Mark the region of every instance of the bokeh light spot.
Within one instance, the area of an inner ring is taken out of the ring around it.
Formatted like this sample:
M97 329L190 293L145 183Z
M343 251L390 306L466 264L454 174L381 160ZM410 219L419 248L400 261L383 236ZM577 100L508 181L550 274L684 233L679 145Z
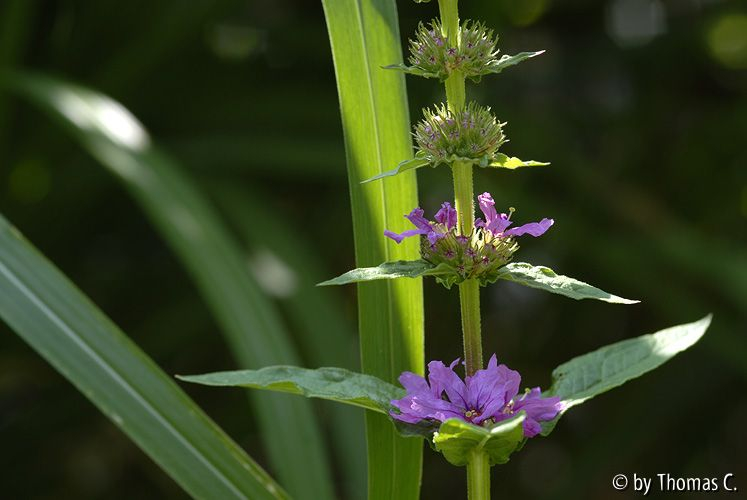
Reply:
M731 69L743 69L747 68L747 14L727 14L722 16L713 23L707 33L707 42L710 53L715 60L724 66Z

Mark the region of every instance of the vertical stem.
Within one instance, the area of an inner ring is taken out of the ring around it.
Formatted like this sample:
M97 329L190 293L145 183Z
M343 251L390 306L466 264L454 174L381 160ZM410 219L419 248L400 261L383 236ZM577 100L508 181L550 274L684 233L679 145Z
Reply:
M467 465L468 500L490 500L490 467L487 454L484 451L480 450L473 453Z
M469 376L482 368L481 320L480 314L479 281L471 279L460 283L459 289L466 371ZM473 163L456 161L452 166L458 229L461 234L469 238L474 228L473 185ZM469 500L490 500L490 466L487 455L481 450L473 453L467 466ZM438 0L443 33L448 39L449 45L458 47L460 40L459 33L458 0ZM465 106L466 100L464 75L455 71L450 74L445 83L448 109L452 112L461 111Z
M465 79L461 73L456 71L451 73L445 82L447 101L449 109L454 112L464 108L466 100L465 89Z
M472 375L483 366L481 338L481 326L480 307L479 284L477 280L471 279L465 281L459 285L459 289L461 309L461 320L462 324L466 370L467 375Z
M481 324L480 319L479 284L476 280L467 280L459 285L466 371L470 375L482 368ZM455 161L452 166L455 196L455 206L458 216L458 228L461 234L470 237L474 227L473 184L473 165L469 162ZM459 44L459 22L457 0L439 0L443 34L449 38L449 45ZM463 109L466 101L464 76L459 72L451 72L445 83L448 107L453 112Z
M473 180L473 165L468 162L455 161L452 165L453 180L454 184L455 207L457 211L458 223L458 229L461 234L469 237L474 227Z

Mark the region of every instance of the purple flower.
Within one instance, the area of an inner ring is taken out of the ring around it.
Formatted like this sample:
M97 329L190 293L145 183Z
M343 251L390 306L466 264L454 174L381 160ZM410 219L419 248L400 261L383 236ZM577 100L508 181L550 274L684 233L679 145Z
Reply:
M475 229L468 235L457 234L457 211L447 202L443 203L440 210L435 214L433 221L425 219L423 209L417 208L405 217L416 227L401 233L396 233L386 230L384 234L398 243L409 237L421 235L421 258L443 270L435 279L447 287L468 279L478 279L483 286L498 279L501 268L509 262L519 247L515 238L527 234L541 236L555 221L546 218L539 222L530 223L511 229L510 211L509 215L496 213L495 204L489 192L478 196L479 205L485 217L485 221L478 219L475 223Z
M440 361L431 361L428 366L428 380L410 372L403 372L399 380L408 393L402 399L390 401L399 412L391 411L390 415L395 419L409 423L417 423L424 420L443 422L450 418L457 418L478 425L489 425L505 420L523 410L526 414L523 423L524 436L531 437L537 435L541 429L539 422L553 420L563 408L559 397L542 398L539 387L534 388L517 397L521 378L519 373L502 364L498 366L496 356L492 355L486 369L478 370L473 376L466 376L463 382L454 370L458 359L447 367Z
M540 236L546 232L554 223L553 219L544 218L539 222L530 223L510 229L507 228L513 223L510 219L510 212L508 215L504 213L498 214L494 207L495 203L490 193L486 192L478 196L478 200L479 206L485 217L485 221L478 218L474 224L478 227L483 227L489 230L496 236L508 237L515 236L520 236L527 234L536 237Z
M387 230L383 233L388 237L399 243L408 237L420 235L426 236L431 245L435 244L438 240L442 238L456 226L456 220L457 216L456 212L448 202L444 202L441 208L434 216L436 222L431 222L424 217L424 211L419 208L413 209L410 214L404 216L418 229L408 230L401 233L396 233Z

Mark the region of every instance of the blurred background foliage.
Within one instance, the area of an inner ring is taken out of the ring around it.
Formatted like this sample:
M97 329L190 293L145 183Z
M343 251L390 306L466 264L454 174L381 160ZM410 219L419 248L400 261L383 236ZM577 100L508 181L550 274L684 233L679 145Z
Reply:
M485 349L523 373L526 385L548 385L550 370L561 362L602 345L715 313L713 326L701 343L655 373L569 413L550 439L535 439L506 465L494 470L494 489L515 498L604 498L612 495L611 477L620 471L710 478L733 471L738 486L747 488L747 251L747 7L737 0L474 0L461 4L462 17L482 19L500 34L502 52L547 49L547 54L468 88L468 96L493 107L511 140L503 151L520 157L553 162L551 167L517 172L478 172L475 190L492 192L500 205L517 207L517 221L553 216L557 224L542 240L524 241L520 259L543 265L644 303L628 307L573 300L501 283L483 291ZM313 328L347 329L354 352L355 288L317 289L310 284L353 267L352 231L334 72L320 3L306 0L5 1L0 4L0 67L61 76L109 95L129 109L213 201L246 249L246 260L267 295L276 301L307 365L325 347L304 342L311 324L299 320L310 304L336 304L333 313L319 313ZM196 373L236 367L214 320L189 277L122 186L43 113L4 92L0 96L0 210L169 373ZM185 494L82 396L5 326L0 324L0 474L6 498L182 498ZM242 391L189 387L185 389L255 457L267 463ZM455 294L426 281L426 350L429 358L450 360L460 355L458 304ZM460 498L464 489L463 471L452 469L441 457L426 450L422 498ZM448 170L420 170L421 205L430 213L453 194ZM423 107L444 98L436 81L407 78L413 120ZM402 36L436 13L436 3L420 5L399 1ZM322 419L330 407L317 404Z

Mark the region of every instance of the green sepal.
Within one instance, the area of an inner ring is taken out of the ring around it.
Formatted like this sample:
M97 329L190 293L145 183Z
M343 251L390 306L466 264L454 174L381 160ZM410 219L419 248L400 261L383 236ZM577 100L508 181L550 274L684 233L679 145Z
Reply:
M431 160L426 157L422 152L418 152L414 158L402 161L393 169L379 174L360 182L363 184L386 177L393 176L406 171L419 168L430 164Z
M522 446L525 439L523 430L524 412L520 412L516 416L488 427L478 426L456 418L449 419L442 423L438 430L433 436L433 443L437 451L441 452L449 463L458 466L463 466L467 464L472 453L479 451L485 452L489 457L490 465L502 464L508 462L510 455Z
M559 396L563 405L563 410L554 420L541 423L543 436L548 435L554 428L561 416L569 409L613 388L617 387L660 366L677 354L691 347L704 335L712 320L711 314L695 322L675 326L657 332L618 342L572 359L556 368L552 374L553 384L542 396Z
M436 266L424 260L419 260L415 261L405 261L385 262L376 267L358 268L347 272L337 277L318 284L317 286L341 285L362 282L385 279L408 278L415 278L423 276L435 276L449 274L454 272L450 267L443 265Z
M242 370L218 372L199 375L177 376L178 379L188 382L212 386L242 387L282 392L335 401L360 407L388 415L391 407L390 400L403 398L406 391L376 377L334 367L327 367L315 369L309 369L291 366L271 366L256 370Z
M640 301L627 299L614 295L581 281L565 276L556 274L552 269L544 266L535 266L528 263L512 262L499 269L498 273L492 281L502 279L510 281L526 286L539 289L578 300L585 299L593 299L615 304L633 304Z

